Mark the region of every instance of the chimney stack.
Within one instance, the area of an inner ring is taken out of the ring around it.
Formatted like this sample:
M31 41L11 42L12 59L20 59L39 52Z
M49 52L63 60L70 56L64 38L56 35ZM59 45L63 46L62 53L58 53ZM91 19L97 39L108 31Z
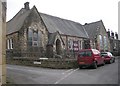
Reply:
M27 3L24 3L24 8L27 10L31 9L29 7L29 2L25 2Z
M111 36L114 40L114 33L115 32L111 31Z
M108 38L110 37L110 32L109 28L107 32Z
M116 31L115 35L116 39L118 39L118 35Z

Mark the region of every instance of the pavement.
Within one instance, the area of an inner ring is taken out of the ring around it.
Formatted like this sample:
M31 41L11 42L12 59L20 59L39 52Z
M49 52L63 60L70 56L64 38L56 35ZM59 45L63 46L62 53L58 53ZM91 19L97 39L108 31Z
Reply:
M14 81L14 84L118 84L118 59L116 59L115 63L109 64L104 65L106 66L101 66L96 69L87 68L83 69L75 68L77 69L51 69L47 68L33 67L22 66L12 65L7 65L7 77L12 78L10 79Z

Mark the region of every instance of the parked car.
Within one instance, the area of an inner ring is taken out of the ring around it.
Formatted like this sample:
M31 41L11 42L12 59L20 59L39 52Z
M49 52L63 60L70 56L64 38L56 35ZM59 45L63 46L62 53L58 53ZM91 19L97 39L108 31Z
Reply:
M104 65L105 63L104 62L104 58L102 57L101 56L99 51L95 49L82 49L84 50L80 50L78 56L77 60L79 67L80 68L87 67L91 66L96 69L98 65Z
M109 52L101 52L101 56L103 56L105 61L105 63L110 63L110 64L115 62L115 57Z

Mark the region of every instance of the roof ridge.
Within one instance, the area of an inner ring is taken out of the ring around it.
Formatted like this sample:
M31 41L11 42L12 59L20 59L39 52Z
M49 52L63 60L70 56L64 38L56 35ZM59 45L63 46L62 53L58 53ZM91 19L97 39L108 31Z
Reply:
M98 20L98 21L87 23L84 24L84 26L87 25L96 23L101 22L102 22L102 20Z
M39 14L40 14L42 18L45 23L48 30L48 32L49 30L51 34L52 33L57 30L59 29L59 33L62 34L64 34L74 36L83 37L88 38L88 36L85 31L85 29L81 26L83 25L77 22L75 22L71 20L65 19L58 17L43 13L39 12Z
M63 20L64 20L76 23L82 25L81 23L71 20L63 18L56 16L55 16L48 14L40 12L38 13L49 16L56 18Z
M22 8L17 12L18 13L14 15L16 16L13 16L10 20L6 21L9 22L13 20L24 8Z
M84 26L82 26L85 32L89 39L89 36Z

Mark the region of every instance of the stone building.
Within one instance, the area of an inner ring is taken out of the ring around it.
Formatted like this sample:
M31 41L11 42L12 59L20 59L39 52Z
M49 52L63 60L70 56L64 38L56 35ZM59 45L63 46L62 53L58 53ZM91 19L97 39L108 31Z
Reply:
M37 8L34 6L30 10L29 6L29 2L27 2L24 4L24 8L21 9L12 19L7 22L7 38L6 42L7 48L6 46L7 52L7 57L31 57L38 58L46 56L50 58L55 56L57 55L66 56L75 57L75 56L79 49L89 48L89 37L84 27L79 23L64 19L63 19L53 16L38 12ZM87 44L87 48L86 46Z
M5 41L6 43L6 1L4 0L0 0L0 86L1 86L1 85L6 83L6 63L5 58L6 60L5 56L6 58L5 54L6 56L6 47L5 47L6 45Z
M120 0L118 3L118 34L119 32L118 36L119 41L120 39Z
M101 19L100 21L98 21L90 23L85 23L84 28L85 26L85 29L87 32L89 36L90 40L90 44L91 48L98 49L100 51L110 51L110 44L106 29Z
M113 55L117 55L118 56L119 55L120 57L120 40L118 38L118 34L111 31L110 33L110 30L107 31L107 32L109 40L110 40L110 51Z

